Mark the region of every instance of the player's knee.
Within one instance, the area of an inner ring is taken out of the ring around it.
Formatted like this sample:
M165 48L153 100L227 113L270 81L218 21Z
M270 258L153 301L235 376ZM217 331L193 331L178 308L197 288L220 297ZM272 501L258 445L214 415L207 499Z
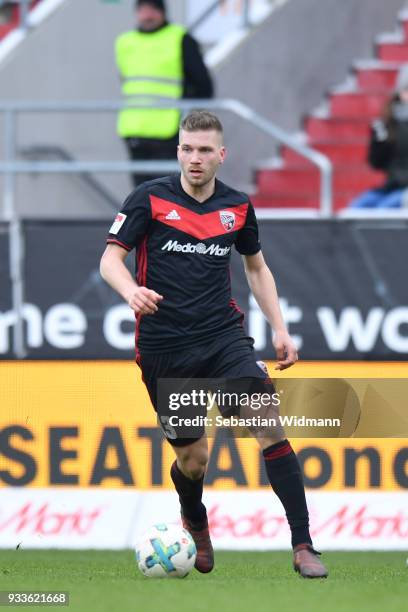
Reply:
M185 454L181 461L182 465L183 472L190 478L196 480L200 479L205 473L208 462L208 453L202 449L200 452L193 452Z
M190 478L193 480L198 480L204 476L206 469L206 464L194 464L189 470Z
M265 436L263 435L258 437L257 439L261 450L264 450L277 443L285 440L286 438L284 434L277 434L276 437Z

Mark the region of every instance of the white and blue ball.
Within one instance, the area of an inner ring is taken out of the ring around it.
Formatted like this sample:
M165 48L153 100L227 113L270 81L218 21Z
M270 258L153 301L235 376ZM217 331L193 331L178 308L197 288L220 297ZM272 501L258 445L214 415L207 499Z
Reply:
M157 524L148 529L142 537L136 548L136 558L139 569L146 577L153 578L170 578L174 577L181 578L187 576L194 566L197 552L193 538L188 531L180 526L173 524Z

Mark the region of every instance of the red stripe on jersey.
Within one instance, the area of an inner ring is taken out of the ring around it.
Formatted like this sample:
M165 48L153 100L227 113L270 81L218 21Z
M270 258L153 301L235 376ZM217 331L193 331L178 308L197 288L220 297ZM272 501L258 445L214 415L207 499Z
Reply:
M197 239L202 240L211 238L239 230L245 225L248 207L248 203L244 203L233 207L229 207L224 209L203 214L199 214L173 202L162 199L152 195L150 197L152 212L152 219L184 232ZM228 227L228 215L234 215L230 217L234 222L231 228ZM224 218L224 224L221 219L221 213L228 213Z
M137 248L136 252L137 266L137 283L141 286L145 286L146 279L147 257L147 252L146 248L147 236L145 236L141 243Z
M236 311L236 312L240 314L241 318L240 323L243 328L244 326L244 316L245 316L242 310L241 310L236 302L235 298L231 297L229 303L229 307ZM232 289L231 284L231 270L229 267L228 272L229 284L229 288L230 294Z
M120 246L129 252L132 250L130 247L118 240L109 238L107 240L108 245L109 244L116 244Z
M137 249L136 254L138 271L137 274L137 281L140 286L146 286L147 268L147 237L145 237ZM136 316L135 343L136 355L135 359L139 366L140 358L140 353L138 343L140 332L140 325L142 316L139 312Z
M231 298L229 304L230 307L234 310L241 315L241 325L243 328L243 323L244 315L243 311L240 309L234 298Z

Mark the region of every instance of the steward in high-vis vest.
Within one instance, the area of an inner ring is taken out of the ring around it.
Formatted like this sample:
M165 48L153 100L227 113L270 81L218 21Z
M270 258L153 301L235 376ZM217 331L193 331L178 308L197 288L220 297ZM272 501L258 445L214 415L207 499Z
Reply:
M186 32L181 26L169 24L152 33L136 31L124 33L117 39L116 48L116 57L122 80L122 94L131 100L134 96L154 96L179 100L183 93L183 72L182 41ZM123 138L138 136L148 138L166 139L172 137L178 129L180 118L179 110L168 109L125 109L120 112L118 122L118 133Z
M137 29L122 34L117 38L115 47L116 61L122 83L122 94L129 103L139 97L154 97L178 100L182 98L211 98L213 94L213 87L210 75L204 63L197 43L182 26L167 23L164 0L136 0ZM174 159L178 142L178 131L180 120L180 111L176 109L138 109L130 108L119 111L117 130L119 135L126 143L131 160L147 160ZM150 173L142 174L138 173L132 176L135 186L159 175Z

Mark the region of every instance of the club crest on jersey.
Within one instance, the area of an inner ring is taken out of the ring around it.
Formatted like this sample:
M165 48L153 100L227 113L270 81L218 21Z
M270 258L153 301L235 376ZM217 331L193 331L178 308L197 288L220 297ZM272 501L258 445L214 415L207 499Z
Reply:
M225 211L220 211L219 213L221 222L223 226L226 231L230 231L234 228L235 224L235 215L233 212Z

